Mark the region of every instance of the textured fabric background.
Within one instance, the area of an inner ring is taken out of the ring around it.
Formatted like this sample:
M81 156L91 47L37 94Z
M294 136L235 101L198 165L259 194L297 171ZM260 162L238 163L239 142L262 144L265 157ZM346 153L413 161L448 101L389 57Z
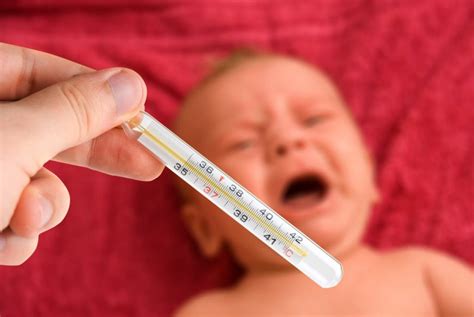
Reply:
M319 65L331 75L344 93L375 157L383 200L375 209L365 239L375 247L387 248L411 244L423 245L445 251L474 264L474 181L473 162L474 108L474 1L305 0L282 1L140 0L129 1L63 0L1 0L0 5L0 40L54 53L93 67L128 66L138 71L147 82L149 94L147 110L168 125L176 114L181 97L203 73L208 61L236 47L251 45L294 54ZM68 217L58 228L43 235L36 254L21 267L0 267L0 316L168 316L183 300L204 289L229 284L238 273L227 256L211 262L200 258L180 221L170 173L166 172L155 182L143 183L107 176L83 169L53 163L49 165L64 181L70 189L72 204Z

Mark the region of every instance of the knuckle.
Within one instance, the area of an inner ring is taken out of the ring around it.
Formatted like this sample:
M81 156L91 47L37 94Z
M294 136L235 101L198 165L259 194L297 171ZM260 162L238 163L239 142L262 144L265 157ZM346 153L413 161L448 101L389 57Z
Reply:
M25 83L22 88L21 85L17 85L18 88L16 92L16 97L31 91L35 85L36 77L35 69L36 59L34 55L29 52L26 48L20 48L22 57L21 60L22 66L18 76L18 80L17 83Z
M84 139L91 129L93 117L90 113L88 105L88 101L81 89L71 83L65 82L58 86L61 94L65 101L64 104L68 111L70 111L76 125L77 137L78 141Z
M115 166L122 166L128 162L129 162L133 159L132 158L129 150L130 149L124 146L119 146L117 150L116 155L113 156Z
M87 153L86 159L85 161L87 166L94 167L96 163L96 152L97 144L98 140L95 138L91 140L90 143Z
M7 98L11 100L17 100L31 92L35 86L37 76L36 75L36 60L35 55L31 53L28 49L21 47L17 47L3 44L0 48L0 69L5 70L9 82L14 83L10 86Z

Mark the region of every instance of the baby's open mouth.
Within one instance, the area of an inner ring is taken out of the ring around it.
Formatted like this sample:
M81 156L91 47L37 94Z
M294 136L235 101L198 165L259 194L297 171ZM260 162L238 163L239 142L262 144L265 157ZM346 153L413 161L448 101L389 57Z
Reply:
M325 179L318 175L314 174L310 174L297 177L289 182L285 189L284 188L282 199L284 203L297 207L308 207L322 202L327 195L329 190L329 186Z

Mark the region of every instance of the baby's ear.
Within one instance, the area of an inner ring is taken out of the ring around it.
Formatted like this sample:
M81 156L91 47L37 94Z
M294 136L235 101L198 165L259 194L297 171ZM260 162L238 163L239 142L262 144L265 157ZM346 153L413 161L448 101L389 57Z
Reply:
M372 203L374 204L378 204L376 203L380 202L381 198L380 190L376 183L375 183L373 187L373 196Z
M370 174L371 188L372 186L371 193L371 202L372 204L376 204L381 200L381 196L379 187L377 182L376 167L374 156L370 154L369 150L367 148L366 152L366 156L369 162L370 166Z
M191 234L197 243L200 250L205 256L211 258L219 254L223 246L224 241L215 223L206 211L200 209L196 204L191 203L187 203L182 206L181 211L182 217Z

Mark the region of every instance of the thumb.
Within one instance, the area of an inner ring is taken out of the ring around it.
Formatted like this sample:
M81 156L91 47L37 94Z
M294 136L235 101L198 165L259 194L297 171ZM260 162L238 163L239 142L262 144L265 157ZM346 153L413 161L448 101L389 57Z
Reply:
M5 110L10 133L13 139L8 142L16 160L24 158L32 162L24 162L26 170L34 175L41 166L59 153L71 147L78 145L95 137L131 118L143 107L146 97L146 87L140 76L131 70L119 68L114 68L105 70L82 74L44 89L19 101L8 104Z

